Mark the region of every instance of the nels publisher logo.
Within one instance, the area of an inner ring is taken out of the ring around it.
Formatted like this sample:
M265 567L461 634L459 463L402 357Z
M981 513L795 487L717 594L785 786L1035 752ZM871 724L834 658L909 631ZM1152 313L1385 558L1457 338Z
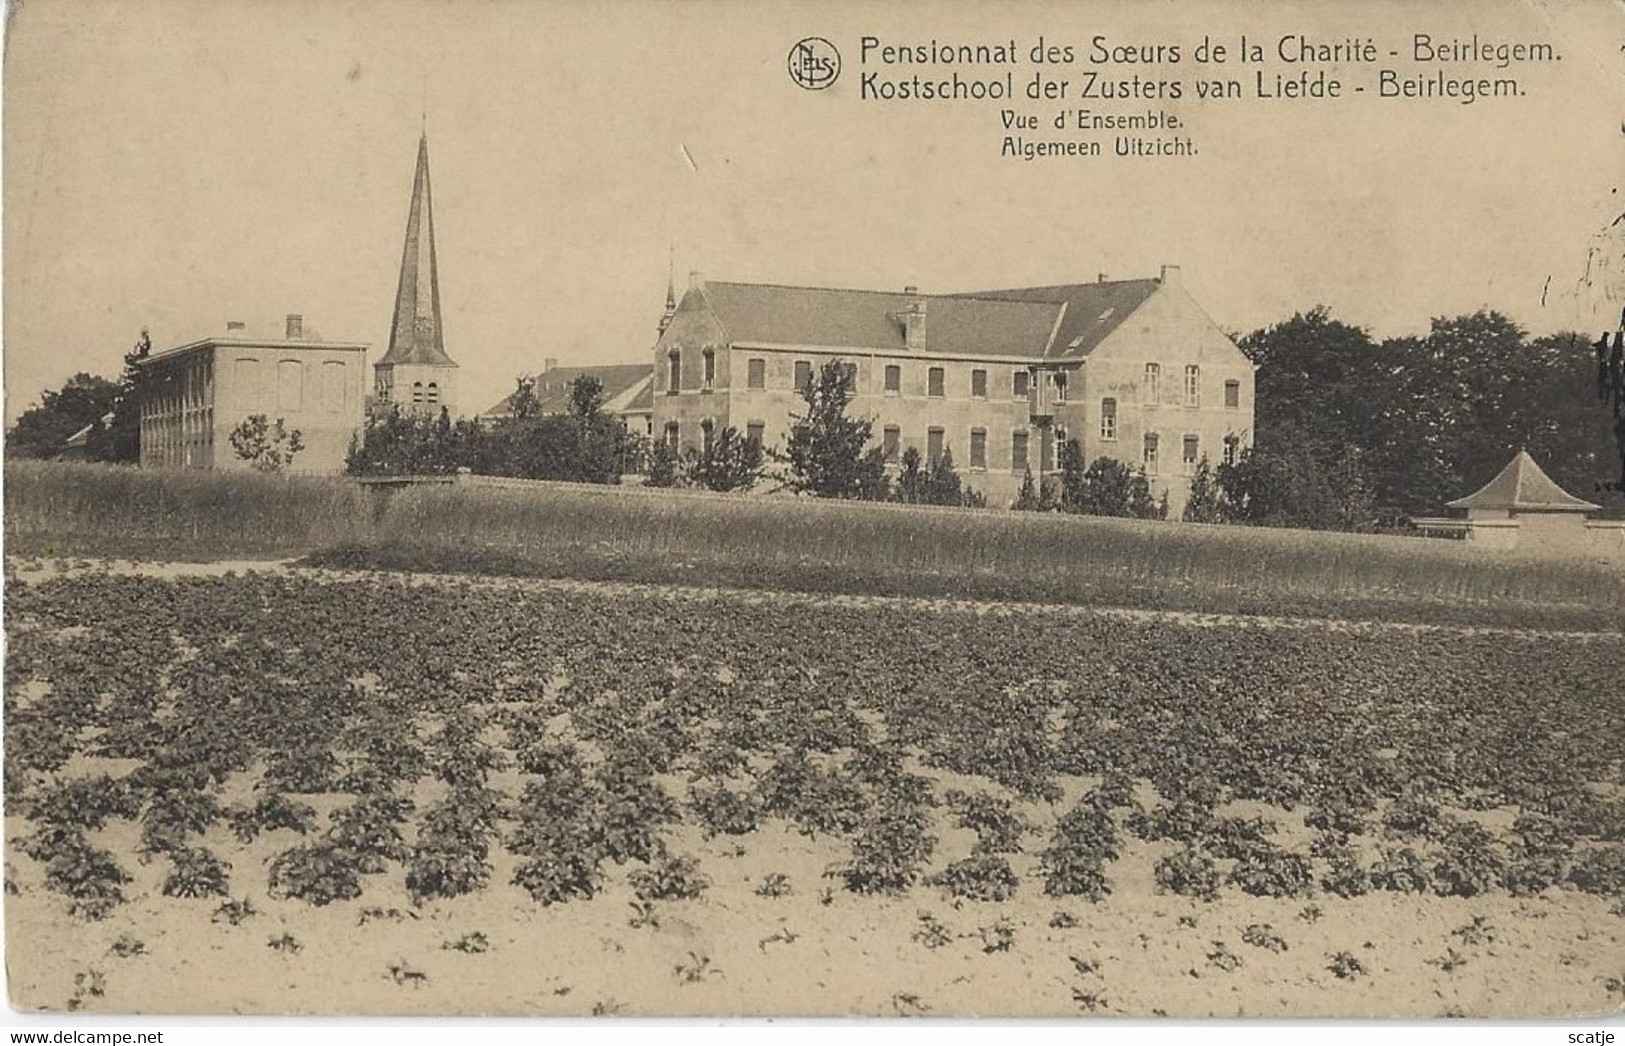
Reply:
M839 52L831 42L821 37L808 37L797 42L789 51L787 62L790 79L805 90L822 90L832 85L838 77L841 69L841 58Z

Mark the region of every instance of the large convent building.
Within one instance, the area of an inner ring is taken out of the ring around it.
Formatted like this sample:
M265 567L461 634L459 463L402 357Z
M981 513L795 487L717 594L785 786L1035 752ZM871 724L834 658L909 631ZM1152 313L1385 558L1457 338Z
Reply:
M829 359L856 365L856 397L849 411L873 419L873 434L891 463L913 446L928 460L948 450L966 482L997 505L1013 501L1028 470L1036 479L1057 472L1059 441L1078 439L1086 461L1105 456L1145 468L1156 494L1166 492L1175 516L1188 497L1190 478L1204 457L1217 467L1251 442L1255 366L1180 285L1178 267L1164 265L1160 277L943 295L814 288L707 280L695 273L679 304L670 296L654 352L652 429L656 438L697 450L728 426L758 437L767 446L782 445L804 404L798 392Z

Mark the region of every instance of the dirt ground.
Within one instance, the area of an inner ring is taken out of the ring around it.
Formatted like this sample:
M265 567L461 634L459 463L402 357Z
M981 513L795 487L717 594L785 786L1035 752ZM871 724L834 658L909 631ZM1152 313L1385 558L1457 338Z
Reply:
M136 825L120 820L91 836L133 874L125 903L97 923L75 918L45 885L41 866L7 846L6 964L11 1004L20 1009L100 1012L582 1015L721 1015L1275 1017L1582 1017L1625 1007L1625 907L1610 899L1555 888L1521 900L1500 892L1469 899L1378 892L1358 898L1266 899L1226 890L1212 903L1154 892L1152 865L1175 845L1125 839L1122 856L1108 868L1114 892L1100 903L1043 895L1034 837L1011 862L1022 883L1009 902L961 902L922 884L900 899L854 896L824 874L848 855L842 840L806 837L778 820L747 836L709 838L687 824L665 834L671 853L696 857L711 886L698 900L637 905L624 868L612 868L604 891L592 899L542 907L510 881L518 857L495 847L490 885L475 895L414 906L398 869L364 878L362 897L319 907L267 895L268 862L300 837L278 829L244 846L220 823L198 840L231 863L231 897L249 899L256 912L235 925L215 916L221 900L163 897L164 860L139 863ZM934 871L969 853L976 837L936 811ZM1307 844L1301 814L1238 806L1226 812L1272 816L1286 845ZM124 773L127 763L79 758L71 771ZM940 790L970 783L951 774L914 768ZM498 773L491 786L517 795L520 777ZM8 842L32 829L22 818L6 817ZM342 800L337 796L307 796L323 816ZM224 798L248 795L253 777L243 774ZM1066 779L1069 800L1086 787L1081 779Z

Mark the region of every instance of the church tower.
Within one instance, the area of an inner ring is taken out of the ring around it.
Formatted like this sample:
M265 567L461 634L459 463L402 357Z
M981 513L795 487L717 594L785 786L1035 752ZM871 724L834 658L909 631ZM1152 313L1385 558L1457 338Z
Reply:
M458 415L454 379L458 366L445 352L436 261L426 130L420 140L388 350L375 365L375 391L381 406L397 405L405 412L438 414L443 406L454 416Z

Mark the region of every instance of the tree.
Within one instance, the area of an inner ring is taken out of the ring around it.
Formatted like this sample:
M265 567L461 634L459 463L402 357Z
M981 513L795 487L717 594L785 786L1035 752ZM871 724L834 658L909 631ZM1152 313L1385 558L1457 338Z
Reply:
M1022 482L1016 500L1012 503L1011 508L1018 511L1039 511L1039 497L1030 467L1025 470Z
M571 403L571 414L590 423L597 418L601 409L603 400L603 386L599 379L590 375L583 374L576 377L571 383L570 391Z
M38 403L24 411L7 435L7 452L18 457L53 458L63 454L68 439L88 426L100 426L102 418L112 410L120 387L108 379L82 372L73 376L58 390L46 390Z
M751 489L760 478L763 462L763 454L760 440L741 433L730 425L712 439L709 446L693 459L686 470L689 484L714 491L725 492Z
M1182 517L1187 522L1210 523L1222 522L1223 517L1222 493L1208 459L1204 454L1199 462L1191 481L1190 492Z
M269 473L282 471L293 463L294 458L304 447L300 430L286 428L281 417L272 425L263 413L247 416L229 435L229 441L238 457L249 462L256 470Z
M896 500L906 504L915 504L924 502L927 477L926 470L922 467L923 461L922 455L916 447L910 445L902 453L897 476L894 485L894 496Z
M832 359L822 366L817 376L800 390L806 405L806 414L794 416L785 453L790 468L789 485L795 490L821 497L858 498L874 484L866 472L865 449L871 438L873 420L848 417L847 410L854 395L855 368L841 359Z
M677 486L680 479L682 462L678 451L666 440L660 440L655 443L650 452L644 480L644 486L669 488Z
M88 454L94 460L123 463L138 463L140 459L140 407L148 371L141 364L151 355L151 340L147 330L143 329L133 346L124 356L123 367L112 409L113 419L106 427L92 432Z

